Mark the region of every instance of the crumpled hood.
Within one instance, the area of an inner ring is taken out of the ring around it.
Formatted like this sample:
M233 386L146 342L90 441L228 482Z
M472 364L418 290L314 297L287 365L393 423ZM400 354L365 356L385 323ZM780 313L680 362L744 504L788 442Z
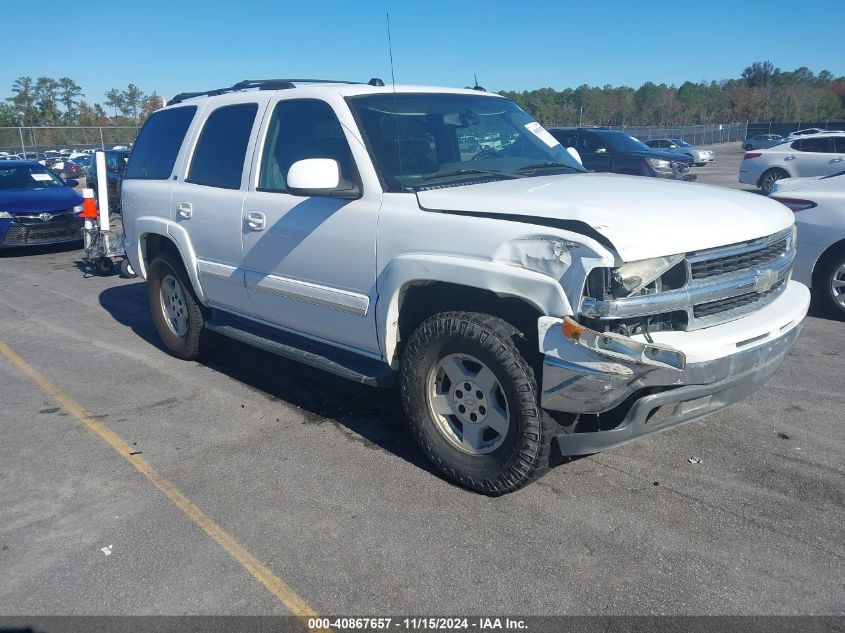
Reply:
M420 208L435 211L454 211L486 215L495 214L543 218L583 222L609 240L625 262L706 249L754 239L786 229L794 223L793 214L784 205L756 194L694 183L602 173L534 177L417 192Z
M83 200L81 195L71 187L46 187L42 189L30 190L6 190L0 191L0 211L6 211L12 213L34 213L55 211L69 208L81 204Z

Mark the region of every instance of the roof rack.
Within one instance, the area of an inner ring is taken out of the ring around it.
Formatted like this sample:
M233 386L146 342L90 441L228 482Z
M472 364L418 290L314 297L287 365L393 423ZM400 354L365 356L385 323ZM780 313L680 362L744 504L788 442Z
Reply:
M317 84L359 84L363 82L357 82L341 80L315 79L262 79L258 80L245 80L238 82L231 86L204 91L178 93L167 104L178 103L187 99L202 96L214 96L237 91L255 88L262 90L272 90L293 89L298 84L304 83ZM384 82L378 78L372 78L366 84L372 86L385 86Z

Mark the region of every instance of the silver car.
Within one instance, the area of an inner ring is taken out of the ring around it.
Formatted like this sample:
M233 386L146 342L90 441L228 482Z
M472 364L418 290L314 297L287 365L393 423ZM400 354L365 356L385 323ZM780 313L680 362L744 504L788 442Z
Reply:
M647 146L669 152L685 154L691 157L696 166L702 166L715 161L715 152L708 150L696 147L680 139L651 139L644 142Z
M757 149L770 147L786 140L784 137L776 134L761 134L746 139L743 145L743 149L747 151Z

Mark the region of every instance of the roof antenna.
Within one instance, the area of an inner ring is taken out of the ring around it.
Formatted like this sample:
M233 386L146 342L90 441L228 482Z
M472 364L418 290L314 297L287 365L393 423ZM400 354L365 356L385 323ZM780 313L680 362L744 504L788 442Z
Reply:
M486 92L485 88L481 87L478 83L477 76L474 72L474 83L473 90Z
M401 139L399 122L398 105L396 94L396 87L392 49L392 41L390 27L389 11L386 15L388 40L389 56L391 71L392 90L393 92L397 139L397 147L400 187L403 185L403 169L402 162Z

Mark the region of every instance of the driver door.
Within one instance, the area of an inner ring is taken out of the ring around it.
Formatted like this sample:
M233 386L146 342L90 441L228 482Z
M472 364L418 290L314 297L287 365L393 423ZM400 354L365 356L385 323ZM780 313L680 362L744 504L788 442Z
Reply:
M331 105L324 100L283 98L271 104L272 114L262 130L263 146L256 162L257 177L253 179L244 201L241 223L246 287L253 313L261 319L297 333L379 355L375 324L376 280L376 230L382 192L363 188L347 135ZM327 158L337 161L343 179L357 183L362 189L361 199L349 200L320 196L307 197L290 193L286 185L287 173L293 163L307 158Z

